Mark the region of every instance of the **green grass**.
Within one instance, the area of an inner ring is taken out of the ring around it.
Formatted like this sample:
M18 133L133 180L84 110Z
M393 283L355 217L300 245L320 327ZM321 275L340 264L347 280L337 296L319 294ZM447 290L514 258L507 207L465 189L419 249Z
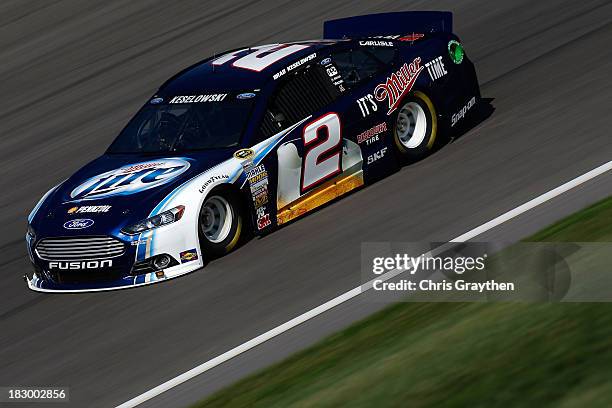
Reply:
M388 308L259 373L242 380L199 403L195 407L335 407L339 406L362 407L493 407L547 407L612 406L612 304L605 304L429 303L401 303ZM608 199L569 217L527 239L533 241L612 241L612 199Z
M597 203L562 220L544 229L532 236L526 239L526 241L555 242L608 242L612 241L612 198L608 198Z

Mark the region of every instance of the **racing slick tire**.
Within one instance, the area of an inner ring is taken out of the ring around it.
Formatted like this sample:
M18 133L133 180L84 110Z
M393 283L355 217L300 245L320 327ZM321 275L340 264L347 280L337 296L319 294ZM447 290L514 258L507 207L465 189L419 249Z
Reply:
M398 155L403 161L412 162L419 160L430 154L434 147L439 130L436 110L431 99L421 92L416 92L403 100L394 117L393 132L393 136L395 149Z
M200 210L198 225L200 244L203 255L213 258L221 256L231 251L239 242L243 232L244 217L243 216L244 212L237 195L227 191L212 191L205 200Z

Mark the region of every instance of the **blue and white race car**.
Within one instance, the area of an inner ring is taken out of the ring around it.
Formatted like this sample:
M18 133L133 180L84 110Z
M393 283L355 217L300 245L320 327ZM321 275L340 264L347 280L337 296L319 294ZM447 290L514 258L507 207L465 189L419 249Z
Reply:
M203 266L203 261L230 252L248 231L260 236L332 200L398 170L403 163L422 159L430 153L439 139L450 134L473 111L481 96L474 68L457 37L452 32L452 14L447 12L403 12L360 16L325 22L323 39L237 49L196 63L166 81L125 127L104 154L46 193L28 216L27 247L35 272L25 277L30 289L46 292L74 292L118 289L156 283L194 271Z

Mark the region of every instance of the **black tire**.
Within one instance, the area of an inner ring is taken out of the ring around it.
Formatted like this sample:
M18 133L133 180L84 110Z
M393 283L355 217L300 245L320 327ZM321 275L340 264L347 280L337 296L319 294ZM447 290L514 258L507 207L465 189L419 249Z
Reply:
M412 162L422 159L430 154L434 148L439 131L437 116L437 112L431 99L421 92L417 92L404 99L401 103L396 113L393 117L393 136L395 149L398 155L403 161Z
M200 244L203 256L213 258L221 256L226 254L236 247L242 237L244 229L244 211L238 196L228 191L212 191L206 198L200 210L198 225ZM225 212L227 220L215 222L215 216L218 216L217 220L219 220L221 212ZM219 233L215 234L215 224L219 225L218 229ZM225 222L229 222L226 226Z

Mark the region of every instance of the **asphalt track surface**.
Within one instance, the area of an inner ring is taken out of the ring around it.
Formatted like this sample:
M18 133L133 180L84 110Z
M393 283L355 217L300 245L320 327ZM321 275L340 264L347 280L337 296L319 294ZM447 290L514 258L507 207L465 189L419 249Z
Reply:
M0 296L0 386L53 385L70 386L72 406L112 406L123 402L286 321L360 284L360 244L365 241L447 241L561 184L612 159L612 136L609 126L612 96L612 3L606 0L576 1L362 1L222 1L109 1L105 2L10 0L0 3L0 172L1 277ZM495 110L489 118L434 155L262 239L253 240L234 253L211 263L204 269L171 282L138 289L99 294L47 295L29 292L20 277L29 267L23 238L27 213L46 190L101 153L127 120L166 77L208 55L239 46L319 37L326 19L373 12L446 8L455 12L455 29L476 65L484 97L491 98ZM148 402L146 406L180 406L298 349L380 306L363 303L344 306L197 379ZM604 175L486 237L513 240L612 192L612 178Z

